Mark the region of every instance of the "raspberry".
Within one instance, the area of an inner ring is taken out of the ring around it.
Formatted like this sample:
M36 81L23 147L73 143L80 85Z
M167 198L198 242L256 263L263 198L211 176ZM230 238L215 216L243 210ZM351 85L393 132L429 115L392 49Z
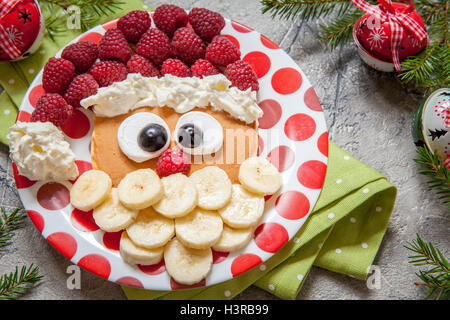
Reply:
M195 32L197 34L204 40L208 42L212 40L214 36L218 35L225 25L225 21L223 17L219 13L203 8L193 8L189 13L188 17L189 21Z
M131 55L131 50L127 41L125 37L121 31L117 28L113 28L106 31L99 43L99 56L100 60L117 59L125 63L130 59Z
M161 75L159 69L151 62L145 58L137 54L133 55L131 59L127 62L127 68L129 73L139 73L143 76L148 77L160 77Z
M241 55L240 51L229 39L224 36L219 35L214 37L212 41L209 45L206 50L206 59L215 65L222 66L226 66L231 63L235 62L235 61L240 59L240 55Z
M185 27L188 22L188 16L185 10L175 5L169 4L158 6L154 12L153 19L156 26L165 33L171 38L176 30L181 27Z
M205 45L201 38L193 32L191 28L183 27L177 30L174 35L171 42L172 50L172 54L180 59L189 65L193 63L197 60L205 57L206 46Z
M65 48L62 53L61 57L72 62L74 64L76 73L80 74L88 71L98 57L98 48L96 43L88 41L82 41L70 45Z
M42 95L37 102L36 107L31 116L31 122L52 122L56 126L62 125L72 116L73 112L73 108L64 100L62 96L56 93L47 93Z
M189 173L191 165L190 164L190 158L179 149L169 149L164 151L159 158L156 163L156 170L159 176L162 177L168 176L172 174L178 173L182 173L186 175Z
M70 83L74 75L75 71L75 67L72 62L62 58L57 58L53 57L49 59L44 68L42 82L44 90L48 93L58 93L63 94L65 90Z
M151 24L151 20L150 16L148 12L139 10L135 10L130 12L119 19L117 25L118 29L120 29L128 41L132 43L137 43L142 35L147 31Z
M161 72L164 76L166 74L170 74L174 75L178 77L190 77L191 73L189 67L181 61L177 59L167 59L162 65L161 70Z
M208 76L213 75L221 73L220 72L217 68L208 61L203 59L198 59L191 67L191 69L192 75L198 77L203 78L204 76Z
M163 61L170 57L171 53L170 40L166 34L160 30L156 28L150 28L141 38L136 47L136 53L144 57L149 59L157 65L161 65Z
M68 88L63 98L73 107L77 108L81 107L80 102L83 99L92 95L96 94L99 87L98 83L96 81L92 75L88 74L82 74L74 78Z
M89 72L92 75L99 85L101 87L109 86L114 82L122 81L126 78L128 73L126 67L123 63L116 61L100 61L93 65Z
M246 90L249 88L256 91L259 90L259 85L256 74L252 68L246 61L239 60L229 65L228 65L225 71L225 76L231 81L233 85L237 87L241 90Z

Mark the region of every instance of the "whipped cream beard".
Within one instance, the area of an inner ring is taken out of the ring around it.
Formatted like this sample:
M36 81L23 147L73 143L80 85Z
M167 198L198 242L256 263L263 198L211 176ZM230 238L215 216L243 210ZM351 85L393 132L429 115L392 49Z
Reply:
M159 107L168 106L178 113L185 113L197 107L205 108L209 106L218 111L224 111L234 118L249 124L255 121L262 116L263 112L257 103L256 92L249 89L243 91L231 86L231 82L222 74L215 75L202 78L194 77L188 77L184 78L171 75L166 75L160 78L154 77L145 77L139 74L129 74L127 79L107 87L99 88L97 94L93 95L82 100L81 105L85 108L92 107L96 115L102 117L112 117L127 113L131 110L146 106Z
M18 122L10 128L10 132L7 137L10 142L10 154L11 160L17 165L18 173L32 180L55 180L60 181L74 179L78 176L79 172L75 162L75 156L70 147L69 143L65 141L63 133L51 122Z

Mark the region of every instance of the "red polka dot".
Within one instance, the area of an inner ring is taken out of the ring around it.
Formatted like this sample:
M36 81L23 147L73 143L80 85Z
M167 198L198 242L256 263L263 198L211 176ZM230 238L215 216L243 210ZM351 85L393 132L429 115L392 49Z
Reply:
M17 189L22 189L27 188L33 186L36 182L37 181L33 181L19 174L18 169L15 163L14 162L12 163L13 169L13 173Z
M288 118L285 124L284 130L287 137L292 140L297 141L302 141L306 140L311 137L314 133L316 129L316 124L313 118L306 114L298 113L300 114L295 114Z
M251 269L256 266L262 262L262 259L258 256L254 254L248 253L246 254L242 254L235 258L232 263L231 268L231 272L233 276L234 277L235 277Z
M299 71L293 68L284 68L280 69L274 73L271 80L272 86L275 91L280 94L291 94L297 91L301 87L302 81L302 77Z
M164 259L159 262L159 263L152 265L145 265L147 266L141 265L137 265L140 270L144 273L150 275L157 275L162 273L166 271Z
M279 49L279 46L275 43L269 39L265 36L261 34L260 39L263 45L268 48L271 49Z
M139 288L143 288L143 284L137 279L133 277L127 276L125 277L123 277L117 280L116 279L116 283L127 286Z
M93 216L93 209L88 212L82 211L78 209L74 209L71 214L71 220L72 226L76 228L78 230L84 232L92 232L98 230L99 228L96 224L94 219Z
M295 160L295 154L293 150L287 146L279 146L271 150L267 156L267 159L281 172L288 170L293 164Z
M74 256L77 250L77 243L75 239L70 235L68 233L62 232L55 232L57 233L53 233L47 237L47 239L52 245L54 247L62 254L67 258L70 259Z
M37 86L33 88L30 92L28 96L28 99L30 103L33 107L35 107L38 100L45 92L42 85L37 85Z
M304 163L300 166L297 172L297 178L301 184L308 188L314 189L318 189L322 188L323 182L325 177L327 166L323 162L315 160L311 160Z
M258 124L259 128L264 129L269 129L276 125L280 119L282 114L282 108L280 104L275 100L271 99L267 99L262 101L257 105L261 108L263 112L263 116L258 119Z
M254 240L257 246L261 249L267 252L274 253L278 251L282 247L289 241L289 235L285 228L281 225L273 222L264 223L257 227L254 233Z
M31 114L25 111L19 111L16 118L16 122L30 122L31 118Z
M103 278L108 279L111 271L111 267L110 263L106 258L101 255L97 254L88 254L80 259L77 264L78 265L83 268Z
M102 36L100 33L96 32L90 32L85 34L79 38L78 42L85 41L91 41L97 44L99 44L100 40L101 40Z
M43 230L45 225L44 219L41 214L36 211L31 210L27 210L28 215L38 230L38 231L42 233Z
M306 216L310 209L310 203L307 197L303 193L296 191L287 191L278 196L275 203L275 208L279 215L289 220L295 220L300 219Z
M74 109L74 112L71 118L67 122L60 126L61 130L69 137L73 139L79 139L84 137L89 132L90 128L90 124L89 120L85 114L78 109Z
M260 156L264 149L264 141L261 136L258 135L258 146L257 155Z
M233 21L231 21L231 24L234 29L239 32L243 33L247 33L252 31L254 30L250 28L237 22Z
M113 28L117 28L117 25L118 19L116 19L111 21L110 21L103 24L102 23L102 27L106 30L113 29Z
M307 89L304 95L304 101L307 107L315 111L323 111L323 110L317 95L313 87L309 87L311 88Z
M195 288L204 287L206 283L206 279L204 279L197 283L192 285L187 285L181 284L177 282L172 278L170 278L170 285L172 290L192 289Z
M232 35L224 34L224 36L230 40L239 50L240 48L240 44L238 40L233 36Z
M271 66L271 62L269 57L265 54L262 52L258 51L254 51L245 55L243 59L242 60L246 61L252 68L255 72L258 78L262 78L265 74L266 75L269 70Z
M319 150L323 155L328 156L328 133L326 132L324 132L318 139L317 145Z
M224 261L227 257L229 254L229 252L223 252L212 250L213 260L213 264L217 264Z
M103 242L104 244L108 249L115 250L119 251L120 245L120 240L123 230L116 232L105 232L103 236Z
M89 162L81 160L75 160L75 163L77 166L79 173L78 177L74 180L70 180L71 183L75 183L79 176L81 176L83 173L92 169L92 164Z
M63 185L59 183L55 182L50 182L41 186L38 191L36 196L39 203L42 207L48 210L58 210L63 208L67 206L70 202L70 194L68 189Z

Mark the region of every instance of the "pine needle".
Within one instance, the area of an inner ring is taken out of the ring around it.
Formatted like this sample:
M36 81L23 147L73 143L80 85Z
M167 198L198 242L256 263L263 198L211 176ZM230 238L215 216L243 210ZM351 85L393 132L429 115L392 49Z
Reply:
M338 46L343 44L351 40L353 32L353 27L357 19L363 15L362 11L354 10L350 10L342 16L333 21L330 25L320 25L321 31L319 37L327 46L329 49L334 50Z
M32 264L29 266L22 266L20 270L16 265L15 271L8 274L5 274L0 277L0 300L15 300L27 293L35 284L41 280L43 276L40 275L39 268Z
M18 229L21 225L26 216L27 216L25 212L18 208L14 210L8 214L3 207L0 210L1 214L0 215L0 252L9 244L14 234L14 231Z
M433 243L427 243L421 239L421 238L417 233L417 238L410 242L408 242L405 248L415 253L415 255L407 257L411 260L408 262L416 266L430 266L432 269L424 270L420 270L416 274L422 282L416 282L415 285L425 287L426 299L433 297L437 300L443 299L450 300L450 264L439 249L434 247Z

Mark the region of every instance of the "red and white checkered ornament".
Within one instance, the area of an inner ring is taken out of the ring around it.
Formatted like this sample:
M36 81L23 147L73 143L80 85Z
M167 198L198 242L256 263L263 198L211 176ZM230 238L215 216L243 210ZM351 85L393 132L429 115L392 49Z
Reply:
M366 13L359 21L356 35L360 43L369 53L377 58L393 63L396 71L401 71L400 61L407 57L418 53L428 46L429 39L422 19L415 9L413 3L409 0L409 5L398 3L394 3L390 0L378 0L379 5L372 5L362 0L351 0L356 7Z
M0 0L0 62L7 61L13 61L22 59L28 56L38 49L45 31L44 21L37 1L31 0Z

